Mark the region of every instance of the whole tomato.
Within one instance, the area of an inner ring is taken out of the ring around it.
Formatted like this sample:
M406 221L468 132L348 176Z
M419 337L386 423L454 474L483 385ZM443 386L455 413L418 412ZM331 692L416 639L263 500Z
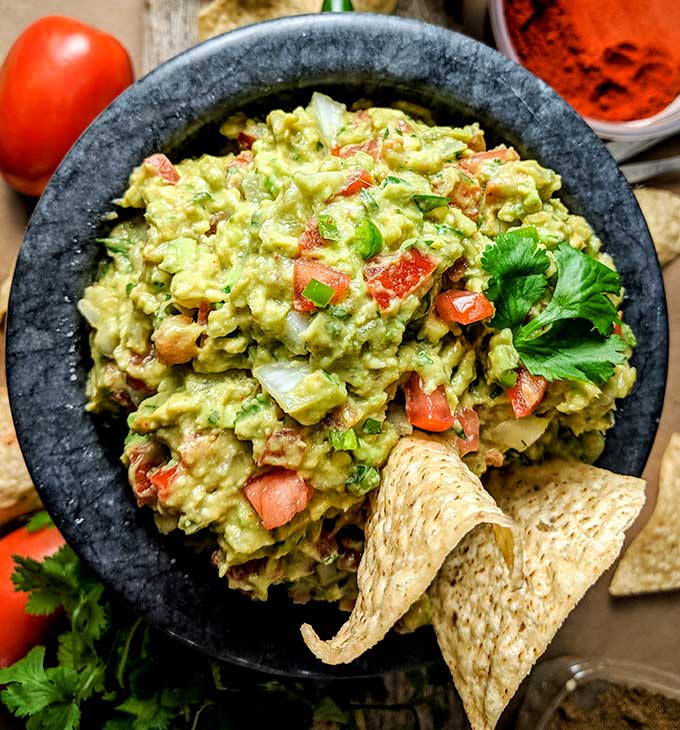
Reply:
M0 172L6 181L20 192L36 196L40 195L62 158L92 120L133 81L133 69L127 51L114 37L77 20L60 16L47 16L33 23L16 40L0 69Z
M8 666L24 656L30 648L42 641L54 620L54 616L35 616L25 613L25 607L28 597L28 593L15 591L11 578L15 566L12 556L15 554L40 560L56 552L64 543L64 539L55 527L46 527L30 533L25 527L21 527L0 539L0 668Z

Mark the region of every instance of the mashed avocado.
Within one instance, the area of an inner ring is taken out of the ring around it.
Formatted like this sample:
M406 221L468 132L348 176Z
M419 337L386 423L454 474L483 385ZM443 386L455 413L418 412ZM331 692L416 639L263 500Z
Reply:
M90 324L93 365L88 384L89 410L127 412L129 430L123 457L138 504L152 506L161 532L211 530L217 545L212 561L231 586L264 600L271 584L286 583L293 600L325 599L349 609L356 594L355 573L361 553L367 494L380 486L380 470L398 439L416 427L444 433L478 475L514 459L540 460L546 452L592 461L602 450L605 431L612 426L615 401L630 392L636 375L627 362L633 338L625 324L617 327L624 340L604 377L543 377L529 374L530 354L519 355L518 335L511 326L497 327L503 291L483 264L485 250L517 235L543 255L545 290L524 314L529 320L547 306L564 246L614 269L587 222L552 197L560 188L560 176L504 146L487 151L479 125L454 128L418 121L414 108L362 108L353 112L317 93L308 108L271 112L264 123L235 114L221 128L235 150L223 156L206 155L172 164L164 155L153 155L132 173L129 188L118 202L120 221L101 242L106 254L96 280L85 292L79 308ZM404 624L410 627L427 620L427 606L419 603ZM621 294L608 289L611 305L619 306Z

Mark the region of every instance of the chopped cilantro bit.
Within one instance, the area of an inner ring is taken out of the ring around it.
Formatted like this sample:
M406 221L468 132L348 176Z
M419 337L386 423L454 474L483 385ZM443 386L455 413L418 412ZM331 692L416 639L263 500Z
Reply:
M365 188L361 188L359 195L367 211L372 212L376 212L379 210L379 206L372 194Z
M329 431L329 441L334 449L339 450L351 451L357 448L359 444L357 436L353 429L349 429L347 430L333 430Z
M351 318L351 313L339 306L335 305L329 305L327 308L327 313L338 319L343 320Z
M126 294L128 297L131 293L135 285L133 282L129 282L126 286Z
M355 472L346 484L348 492L355 495L362 495L376 488L380 482L380 473L376 467L359 464Z
M363 432L369 434L379 434L382 430L382 426L381 422L375 419L371 418L367 418L364 422L362 429Z
M383 135L383 139L387 139L389 136L389 129L387 126L384 130Z
M317 220L319 232L324 239L336 241L340 239L340 234L336 222L333 217L327 214L318 216Z
M379 253L383 247L383 238L382 234L376 225L370 219L365 218L356 229L353 244L358 254L365 260L369 259Z
M254 396L247 398L242 408L238 412L235 417L235 422L242 418L248 416L258 413L264 409L271 406L272 402L268 395L263 393L259 393Z
M405 182L401 179L397 177L392 175L388 175L385 179L384 183L385 185L390 184L401 184Z
M417 194L413 196L413 200L422 212L426 213L440 207L448 206L450 202L449 199L443 196L431 195L423 195Z
M315 305L322 308L328 305L336 292L334 288L327 285L313 278L312 278L302 292L302 296L309 300Z
M208 419L208 423L211 425L215 425L218 423L219 419L219 412L215 410L209 414Z
M214 199L210 193L206 191L202 191L197 194L190 200L190 204L201 204L205 203Z
M127 257L132 243L130 239L126 237L109 237L107 238L99 238L95 239L97 243L103 244L109 254L119 254Z
M464 238L466 237L464 233L458 229L452 227L452 226L445 224L436 223L435 226L436 233L440 235L449 235L453 234L459 237Z

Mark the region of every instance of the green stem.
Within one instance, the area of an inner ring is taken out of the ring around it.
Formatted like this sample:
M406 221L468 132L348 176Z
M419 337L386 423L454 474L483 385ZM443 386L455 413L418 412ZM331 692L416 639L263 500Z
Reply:
M321 12L350 12L354 10L351 0L323 0Z
M123 650L116 674L116 679L121 689L124 689L124 673L131 646L132 641L135 634L143 619L140 616L134 623L127 635Z

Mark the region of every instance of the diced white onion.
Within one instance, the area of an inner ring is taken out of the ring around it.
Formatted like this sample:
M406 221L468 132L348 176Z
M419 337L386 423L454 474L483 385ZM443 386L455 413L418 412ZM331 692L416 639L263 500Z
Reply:
M298 402L298 398L291 399L290 394L304 378L312 372L310 365L305 362L295 360L289 361L275 362L257 367L253 371L253 375L260 383L266 392L274 398L284 411L293 410Z
M318 92L314 92L311 101L311 106L317 118L320 130L322 142L329 148L333 147L335 143L338 131L342 125L343 114L346 108L345 105L335 101L326 95L322 94Z
M291 310L286 317L286 322L284 334L284 340L293 353L301 355L305 353L305 343L303 335L309 326L311 319L309 313Z
M530 416L519 419L503 421L486 432L486 439L489 443L493 443L502 449L513 449L519 452L524 451L541 437L549 424L549 419Z

